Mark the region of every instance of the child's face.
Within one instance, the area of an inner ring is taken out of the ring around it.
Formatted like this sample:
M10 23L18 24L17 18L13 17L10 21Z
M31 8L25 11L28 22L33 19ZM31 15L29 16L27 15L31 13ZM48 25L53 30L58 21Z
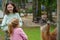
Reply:
M7 9L10 13L13 12L13 8L14 8L10 3L7 7Z
M42 15L42 19L47 18L47 15Z

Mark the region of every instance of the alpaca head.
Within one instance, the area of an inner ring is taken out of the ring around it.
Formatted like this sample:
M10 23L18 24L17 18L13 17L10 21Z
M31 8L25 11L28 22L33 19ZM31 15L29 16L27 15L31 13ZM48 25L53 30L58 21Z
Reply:
M47 23L45 25L41 25L40 27L41 31L46 32L44 31L48 30L48 28L50 24L50 22L48 20Z

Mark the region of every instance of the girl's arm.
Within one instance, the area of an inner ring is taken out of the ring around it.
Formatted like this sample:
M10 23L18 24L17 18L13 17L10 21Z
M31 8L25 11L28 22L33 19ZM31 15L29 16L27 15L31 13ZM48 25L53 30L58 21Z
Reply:
M19 32L20 36L24 39L22 40L28 40L28 38L26 34L25 33L22 28L20 28Z
M19 24L21 28L23 24L23 23L21 18L17 12L17 16L19 20Z
M1 27L3 30L3 27L7 25L6 22L7 18L6 20L7 16L8 15L5 15L2 21Z

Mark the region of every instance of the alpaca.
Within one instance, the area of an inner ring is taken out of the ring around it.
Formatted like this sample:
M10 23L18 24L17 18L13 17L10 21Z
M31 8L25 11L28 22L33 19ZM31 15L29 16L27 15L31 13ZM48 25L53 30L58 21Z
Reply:
M43 40L56 40L57 34L57 28L55 28L53 32L48 31L50 30L50 24L46 23L48 24L46 24L42 26L41 27L42 39Z

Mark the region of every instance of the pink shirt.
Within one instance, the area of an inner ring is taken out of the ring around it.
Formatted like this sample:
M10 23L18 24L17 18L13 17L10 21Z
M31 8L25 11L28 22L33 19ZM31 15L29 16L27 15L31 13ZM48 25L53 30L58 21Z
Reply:
M27 40L28 39L27 36L22 29L23 28L15 28L13 34L10 38L10 40Z

